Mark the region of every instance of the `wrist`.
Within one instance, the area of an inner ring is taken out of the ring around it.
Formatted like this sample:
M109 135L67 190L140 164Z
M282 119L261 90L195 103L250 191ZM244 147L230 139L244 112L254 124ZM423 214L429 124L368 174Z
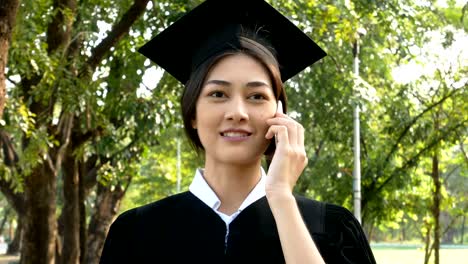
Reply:
M270 207L274 207L279 206L290 204L292 202L296 203L295 202L295 200L294 196L291 191L285 190L277 190L273 191L267 191L266 194L267 199L270 205Z

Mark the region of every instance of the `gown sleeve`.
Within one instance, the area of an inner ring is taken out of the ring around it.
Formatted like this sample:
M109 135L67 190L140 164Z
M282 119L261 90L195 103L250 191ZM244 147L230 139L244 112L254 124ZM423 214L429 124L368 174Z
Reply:
M112 224L107 235L100 259L100 264L121 263L132 263L132 258L130 252L133 252L132 248L133 232L132 233L135 220L135 210L131 210L120 215Z
M326 263L361 264L375 264L376 262L365 234L360 224L351 212L345 208L337 205L327 204L326 208L325 223L325 233L328 238L328 242L322 253L325 257Z

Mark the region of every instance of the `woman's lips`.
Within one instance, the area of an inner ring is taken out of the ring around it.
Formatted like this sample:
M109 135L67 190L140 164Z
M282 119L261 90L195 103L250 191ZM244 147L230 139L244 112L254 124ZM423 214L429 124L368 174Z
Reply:
M238 132L224 132L226 133L221 133L222 136L227 137L246 137L250 135L250 133Z
M220 133L223 138L229 141L242 141L248 139L251 134L250 132L237 130L238 131L225 131Z

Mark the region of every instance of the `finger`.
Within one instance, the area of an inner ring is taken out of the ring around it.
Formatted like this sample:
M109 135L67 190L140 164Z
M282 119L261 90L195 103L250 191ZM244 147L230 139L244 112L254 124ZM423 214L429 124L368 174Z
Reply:
M304 127L300 124L298 124L297 135L297 143L298 147L303 148L304 148Z
M288 132L287 130L288 134L289 143L293 149L296 149L297 147L297 124L294 122L288 122L287 124Z
M271 139L275 136L276 136L277 143L277 147L280 145L284 145L282 146L289 144L289 140L288 129L286 126L278 125L274 125L270 126L264 138Z
M298 122L289 117L284 115L285 114L280 114L284 116L282 116L274 117L266 120L267 124L272 125L291 125Z
M276 112L274 118L277 117L285 118L292 119L292 118L285 114L284 113Z
M286 126L288 130L288 134L289 142L293 148L300 147L301 145L301 141L303 140L303 130L301 133L300 137L298 137L300 133L297 131L303 126L291 118L287 118L277 117L267 120L267 124L271 126L273 125Z

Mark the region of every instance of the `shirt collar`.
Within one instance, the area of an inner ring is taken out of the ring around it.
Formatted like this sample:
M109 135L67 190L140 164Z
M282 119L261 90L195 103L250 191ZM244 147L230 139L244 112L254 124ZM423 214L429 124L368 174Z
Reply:
M221 204L221 202L214 191L211 188L206 181L203 176L203 169L197 169L193 180L189 188L190 192L202 201L208 206L214 210L217 211ZM261 168L261 179L239 207L238 212L243 210L250 205L261 198L266 195L265 190L265 186L266 176L265 172L263 168Z

